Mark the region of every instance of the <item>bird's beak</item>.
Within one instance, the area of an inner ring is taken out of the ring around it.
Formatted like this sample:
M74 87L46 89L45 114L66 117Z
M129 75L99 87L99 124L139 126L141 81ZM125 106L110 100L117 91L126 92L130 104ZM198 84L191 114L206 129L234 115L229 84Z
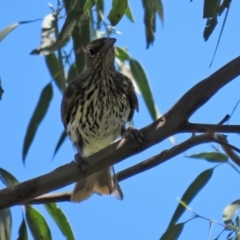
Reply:
M104 43L103 48L102 46L101 52L105 52L108 51L112 46L113 48L113 46L116 41L116 39L114 38L107 38Z

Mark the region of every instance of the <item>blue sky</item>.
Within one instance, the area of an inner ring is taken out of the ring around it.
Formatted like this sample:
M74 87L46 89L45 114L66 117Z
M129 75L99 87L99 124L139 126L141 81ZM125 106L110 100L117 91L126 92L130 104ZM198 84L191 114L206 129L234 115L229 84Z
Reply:
M240 24L239 12L240 2L233 1L227 22L213 66L209 69L210 64L219 34L223 18L219 19L219 24L207 43L203 41L203 31L206 22L202 18L202 2L195 1L191 3L187 1L164 1L165 20L163 25L157 19L157 31L154 44L147 51L146 46L143 22L143 11L141 3L130 2L136 22L132 23L125 17L116 27L123 35L116 35L118 47L128 47L130 56L139 61L144 66L150 83L156 104L162 113L166 112L187 90L231 60L239 55L240 50L239 46L240 40L239 28ZM22 25L7 36L0 44L0 73L4 94L0 106L1 157L0 166L9 171L20 181L24 181L51 171L60 166L69 162L73 159L74 150L70 141L66 140L54 159L52 161L52 154L63 128L60 118L61 92L54 86L54 96L48 112L37 133L26 160L26 167L22 163L22 147L26 129L43 87L51 81L51 77L46 67L44 58L40 56L33 56L28 54L40 44L41 21L28 24ZM125 196L123 201L118 201L111 197L104 197L94 196L90 199L80 204L63 203L59 204L69 219L76 238L89 240L96 239L159 239L166 228L178 204L177 197L181 197L191 182L203 171L215 165L205 161L185 158L184 155L207 151L213 151L211 144L205 144L189 150L155 168L121 182L122 188ZM222 222L222 212L226 205L239 198L238 183L240 175L227 164L216 168L210 181L189 205L197 214ZM203 123L218 123L226 114L230 114L235 105L240 98L240 82L238 78L221 90L206 104L191 117L191 121ZM42 18L50 12L46 1L0 1L0 30L13 23L21 21ZM180 239L208 239L209 223L201 219L197 219L186 224ZM116 173L164 150L172 147L172 143L168 139L138 155L125 160L116 166ZM140 112L134 115L135 128L141 128L151 123L152 121L141 96L138 96L140 105ZM13 227L12 239L16 239L22 215L20 207L12 207ZM46 218L51 228L53 239L64 239L61 233L42 206L36 206ZM231 119L230 124L239 124L240 109L238 108ZM239 147L239 135L229 135L229 141ZM211 240L216 237L223 228L214 225ZM178 143L189 137L189 133L175 136ZM192 217L191 213L186 212L179 222L184 221ZM57 191L70 191L73 185ZM110 11L110 5L104 14ZM56 6L56 1L51 3Z

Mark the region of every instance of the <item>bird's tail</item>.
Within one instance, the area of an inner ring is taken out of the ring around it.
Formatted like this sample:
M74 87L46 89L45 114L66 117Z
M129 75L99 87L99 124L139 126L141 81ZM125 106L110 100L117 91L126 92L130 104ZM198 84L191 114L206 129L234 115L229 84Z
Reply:
M81 180L76 183L73 191L71 197L71 201L74 202L80 202L89 198L94 192L101 195L112 195L118 199L122 200L123 198L123 194L121 189L116 178L116 176L111 176L110 168L107 168L93 174Z

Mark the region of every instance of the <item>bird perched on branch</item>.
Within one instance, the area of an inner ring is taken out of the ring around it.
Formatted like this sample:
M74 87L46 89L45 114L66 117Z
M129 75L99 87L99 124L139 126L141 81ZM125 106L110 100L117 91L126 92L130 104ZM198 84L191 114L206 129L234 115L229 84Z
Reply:
M114 38L99 38L89 43L85 49L85 70L80 74L76 78L67 88L63 96L61 108L61 117L67 133L78 151L75 157L76 162L81 162L86 157L106 147L119 137L124 135L128 129L129 136L137 138L141 142L141 133L132 128L125 129L125 124L132 119L135 110L138 110L138 102L133 85L130 79L116 70L114 64L115 55L113 46L116 41ZM94 192L101 195L113 195L121 200L123 196L119 183L111 175L110 167L91 175L77 182L70 199L74 202L79 202L89 198Z

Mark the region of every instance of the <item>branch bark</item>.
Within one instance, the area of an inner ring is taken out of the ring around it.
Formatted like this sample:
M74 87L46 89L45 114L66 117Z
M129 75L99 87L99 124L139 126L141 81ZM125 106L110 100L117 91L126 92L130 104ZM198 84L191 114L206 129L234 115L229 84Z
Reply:
M135 154L139 153L169 137L178 133L194 130L188 127L192 125L188 121L189 117L199 108L204 104L219 90L233 79L240 75L240 57L237 57L212 75L198 83L192 88L162 117L148 126L141 129L144 138L144 142L140 145L137 141L133 141L129 139L123 139L110 145L106 148L93 155L89 156L86 160L90 163L86 168L86 173L82 172L76 165L75 163L70 163L60 167L53 171L44 175L21 183L17 185L6 188L0 191L0 210L9 207L19 204L24 204L36 197L70 184L78 180L85 178L93 173L119 162ZM172 152L170 150L159 154L160 163L169 159L175 155L167 155ZM195 127L194 132L202 132L202 128ZM220 124L218 128L214 128L214 131L221 131L220 126L224 127ZM177 148L182 145L180 144L171 150L173 153ZM236 131L239 132L239 126L236 126ZM225 128L226 131L233 132L229 129ZM151 161L152 157L147 162Z

